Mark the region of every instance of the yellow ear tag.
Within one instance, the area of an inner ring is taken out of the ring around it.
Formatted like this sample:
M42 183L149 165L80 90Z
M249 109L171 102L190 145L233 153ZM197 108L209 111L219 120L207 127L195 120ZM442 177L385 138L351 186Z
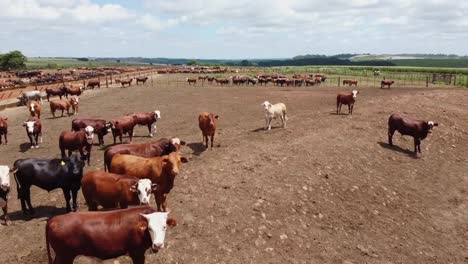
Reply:
M63 161L61 161L61 165L64 166L65 164L65 162Z

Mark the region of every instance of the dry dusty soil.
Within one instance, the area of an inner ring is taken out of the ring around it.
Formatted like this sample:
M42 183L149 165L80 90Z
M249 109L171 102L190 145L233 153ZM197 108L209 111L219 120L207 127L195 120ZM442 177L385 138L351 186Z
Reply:
M192 159L183 168L169 197L169 206L179 225L167 232L166 248L155 255L148 252L147 263L443 263L468 263L468 90L429 90L422 88L384 90L371 88L360 90L353 115L335 115L335 93L349 89L328 87L300 88L213 86L187 86L184 75L173 75L158 78L146 85L86 92L82 98L79 116L110 119L135 111L160 110L162 114L156 138L176 136L190 143L182 151ZM44 228L48 217L64 213L64 202L61 190L48 192L32 187L32 203L38 210L34 219L25 219L22 214L13 179L10 203L11 226L0 226L0 263L46 263ZM22 123L28 116L26 108L9 109L0 113L10 118L10 143L0 146L0 163L12 165L15 159L30 157L59 157L58 136L61 131L70 129L72 117L52 119L46 103L43 112L44 142L39 149L30 150ZM411 154L413 147L412 138L395 135L395 148L387 146L387 120L390 114L399 111L440 122L440 126L422 142L422 155L415 157ZM266 100L286 103L290 122L284 130L276 120L274 129L268 132L263 130L264 121L261 103ZM196 116L202 111L210 111L220 115L214 150L204 150ZM92 153L92 165L85 170L102 170L102 149L95 147ZM136 128L136 142L148 142L146 128ZM96 263L91 258L79 257L74 263ZM105 263L131 263L129 258L123 257ZM80 193L79 199L80 211L88 210ZM106 136L106 144L111 143L111 136Z

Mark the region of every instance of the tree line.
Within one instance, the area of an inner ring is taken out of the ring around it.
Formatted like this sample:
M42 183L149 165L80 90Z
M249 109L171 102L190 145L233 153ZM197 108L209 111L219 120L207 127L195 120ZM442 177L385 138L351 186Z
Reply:
M13 70L19 70L24 69L26 68L26 64L27 58L19 51L15 50L4 54L0 54L0 70L8 71Z

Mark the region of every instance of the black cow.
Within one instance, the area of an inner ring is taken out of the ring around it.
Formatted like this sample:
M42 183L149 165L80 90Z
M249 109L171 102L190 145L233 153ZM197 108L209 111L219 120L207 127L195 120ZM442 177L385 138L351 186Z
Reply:
M73 210L77 211L77 194L80 188L83 175L84 160L74 155L72 157L59 159L19 159L14 162L13 171L17 186L18 198L21 199L21 206L24 214L26 215L31 214L32 216L35 212L31 204L30 193L30 187L34 185L49 192L60 187L63 191L66 203L67 212L71 212L70 202L70 198L73 197ZM29 212L27 211L26 204L29 208Z
M98 137L99 145L104 145L104 136L111 132L112 123L111 125L111 123L101 119L93 119L77 118L72 121L72 131L78 131L83 130L88 126L90 126L94 128L94 132Z

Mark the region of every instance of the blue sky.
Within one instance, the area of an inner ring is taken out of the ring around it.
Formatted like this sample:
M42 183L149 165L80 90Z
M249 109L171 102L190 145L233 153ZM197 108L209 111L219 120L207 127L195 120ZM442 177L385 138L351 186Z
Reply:
M305 54L368 53L384 54L405 53L453 53L463 55L468 54L468 1L438 0L277 0L238 0L234 1L216 0L128 0L0 0L0 53L17 49L29 56L68 56L111 57L122 56L197 58L282 58Z

